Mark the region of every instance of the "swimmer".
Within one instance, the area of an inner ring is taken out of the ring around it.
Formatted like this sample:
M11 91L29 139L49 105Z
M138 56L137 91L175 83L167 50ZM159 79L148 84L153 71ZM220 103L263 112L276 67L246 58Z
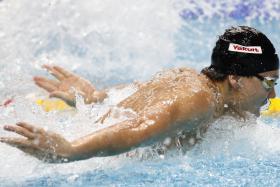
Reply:
M50 155L54 160L62 158L69 161L85 159L96 156L105 156L114 155L128 151L138 146L149 145L159 141L163 141L166 137L176 137L179 132L183 133L186 138L197 132L204 132L213 121L223 115L232 115L246 119L246 114L249 112L259 116L261 107L267 99L276 97L274 87L279 76L279 60L273 45L265 35L253 28L245 26L228 28L218 39L212 53L210 66L205 68L199 74L194 70L186 68L177 68L160 73L151 80L140 84L136 92L119 103L117 106L134 110L137 114L134 118L120 122L109 127L102 129L70 142L60 135L29 124L25 122L20 122L15 125L6 125L3 129L19 134L23 138L1 137L0 141L16 147L34 156L43 155ZM65 101L75 107L75 94L71 88L75 88L84 98L85 104L101 102L107 97L106 90L98 90L88 81L60 67L44 65L46 69L58 79L53 81L42 77L35 77L34 80L37 85L49 92L51 97L56 97ZM107 114L102 118L107 118L111 114ZM196 140L192 139L192 145ZM180 143L184 144L183 139Z

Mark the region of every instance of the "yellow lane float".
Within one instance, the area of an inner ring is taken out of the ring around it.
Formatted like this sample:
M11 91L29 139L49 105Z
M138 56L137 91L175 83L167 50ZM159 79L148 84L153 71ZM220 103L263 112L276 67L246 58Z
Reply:
M262 115L275 115L280 114L280 98L271 98L273 99L269 99L270 103L270 104L267 110L263 111L262 110Z
M63 101L58 99L37 99L36 102L36 104L42 107L46 112L53 111L62 111L72 109L74 108L68 105ZM262 111L261 115L276 115L280 114L280 98L273 98L268 100L271 102L267 110Z
M44 111L48 112L51 111L62 111L72 109L72 107L71 107L64 102L64 101L57 99L37 99L36 102L36 104L42 107Z
M59 99L38 99L34 101L36 102L36 104L42 107L44 111L48 112L51 111L61 111L70 110L74 108L68 105L63 101ZM279 115L280 113L280 98L271 98L273 99L269 99L270 103L268 109L261 112L262 115ZM6 107L15 101L13 100L15 99L8 99L2 103L0 103L0 107Z

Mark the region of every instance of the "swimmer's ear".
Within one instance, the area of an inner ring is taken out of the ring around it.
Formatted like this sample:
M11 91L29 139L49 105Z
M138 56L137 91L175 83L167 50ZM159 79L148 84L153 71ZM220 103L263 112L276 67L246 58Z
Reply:
M240 85L240 81L241 77L236 75L229 75L228 77L228 81L230 85L230 87L234 89L234 90L238 90L241 86Z

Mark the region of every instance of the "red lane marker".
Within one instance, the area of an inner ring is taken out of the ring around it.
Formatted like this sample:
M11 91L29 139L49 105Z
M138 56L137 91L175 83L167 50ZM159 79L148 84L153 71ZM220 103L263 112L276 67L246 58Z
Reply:
M9 99L5 101L4 102L4 103L0 105L1 106L2 106L6 107L14 101L13 99Z

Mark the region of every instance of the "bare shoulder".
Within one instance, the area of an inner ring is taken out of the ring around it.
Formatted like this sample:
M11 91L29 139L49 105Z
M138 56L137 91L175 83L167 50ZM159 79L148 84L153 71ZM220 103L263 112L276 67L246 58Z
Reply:
M215 104L215 96L213 91L209 85L209 80L203 75L191 69L184 68L180 70L183 72L183 75L177 79L181 79L181 84L177 85L182 91L178 92L178 96L176 104L177 106L177 114L178 114L177 118L181 119L181 120L193 118L198 118L196 117L202 118L211 116L214 112Z
M161 102L164 105L166 109L170 110L173 116L181 118L181 116L186 117L192 117L194 113L198 114L206 111L211 109L212 99L213 94L207 85L207 81L206 77L200 74L196 71L192 69L184 68L176 68L162 71L157 74L149 81L143 84L139 90L129 97L122 101L119 105L126 108L130 108L137 112L141 111L154 106ZM187 113L190 115L185 115Z

